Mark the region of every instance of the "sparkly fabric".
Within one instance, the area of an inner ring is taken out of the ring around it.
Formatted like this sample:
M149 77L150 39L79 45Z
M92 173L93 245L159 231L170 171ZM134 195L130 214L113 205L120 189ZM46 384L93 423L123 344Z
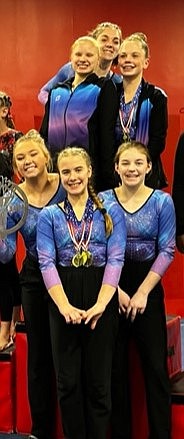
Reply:
M37 233L37 246L39 257L40 266L47 290L60 282L56 267L57 265L66 266L71 266L71 262L76 250L68 230L66 218L64 210L57 205L44 208L39 217ZM111 202L104 206L111 216L113 221L113 233L107 238L105 232L104 218L102 214L98 209L94 210L93 217L93 222L90 240L88 248L93 257L93 265L97 267L105 267L103 281L104 284L109 284L117 287L124 261L124 254L126 242L126 232L124 214L122 210L116 201L112 200Z
M89 148L89 133L88 124L97 108L99 94L100 94L102 82L94 75L90 75L87 79L77 86L75 90L72 92L70 81L57 86L57 88L52 89L49 99L49 109L48 132L48 147L52 152L58 152L67 146L78 145L82 146L88 150Z
M149 83L142 79L142 89L138 101L137 111L134 112L135 122L135 126L133 122L133 127L135 128L134 137L129 136L134 140L139 141L148 146L148 147L153 163L160 154L164 149L168 124L167 97L165 92L154 85ZM123 134L119 116L117 118L115 132L116 148L122 143L123 139ZM117 84L117 88L119 100L122 92L122 85Z
M75 233L76 242L79 242L81 239L83 231L83 227L85 224L84 237L84 242L86 242L88 238L90 231L90 226L93 220L94 204L91 198L88 198L83 216L81 220L78 220L68 199L66 198L65 197L64 207L67 223L70 224L70 225Z
M141 207L133 213L128 212L121 206L125 216L127 231L127 242L125 258L134 261L148 261L152 259L155 260L151 268L151 270L157 273L161 276L164 274L174 257L175 243L175 212L173 202L171 196L167 193L158 190L152 191L152 193ZM110 190L99 194L106 202L110 202L113 200L118 200L114 190Z
M128 130L128 135L131 140L134 140L136 135L136 114L138 105L138 101L142 88L142 82L138 87L135 94L133 98L130 102L126 103L125 104L125 100L124 91L121 95L120 100L120 110L122 119L124 126L128 128L128 125L131 111L133 110L133 114L132 121ZM122 128L121 123L120 117L117 123L121 125L121 130L123 130L123 126Z
M36 229L39 215L42 209L31 205L28 205L28 213L26 221L19 231L23 237L26 248L26 253L36 259L37 259L36 242ZM16 232L7 236L4 240L0 241L0 260L5 263L9 261L12 257L16 250ZM22 216L22 200L17 196L15 196L12 204L12 208L8 218L8 228L12 227L19 221ZM47 205L53 204L57 202L63 201L65 194L63 189L60 184L55 194L48 203Z

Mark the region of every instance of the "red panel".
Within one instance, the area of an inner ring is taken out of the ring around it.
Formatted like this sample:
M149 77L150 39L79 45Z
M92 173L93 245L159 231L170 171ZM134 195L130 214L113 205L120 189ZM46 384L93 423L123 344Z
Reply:
M4 353L0 353L0 432L11 433L15 430L15 418L14 414L15 400L15 383L14 378L15 374L14 359L12 352L8 354Z
M177 405L173 404L172 407L172 439L183 439L184 437L184 405Z

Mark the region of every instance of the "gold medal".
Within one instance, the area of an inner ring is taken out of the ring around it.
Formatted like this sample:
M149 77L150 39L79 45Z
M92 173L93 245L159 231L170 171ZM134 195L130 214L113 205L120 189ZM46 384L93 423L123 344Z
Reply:
M91 252L90 252L86 250L85 252L86 254L86 261L84 265L87 267L91 266L92 264L93 258Z
M82 265L81 263L81 265L85 266L87 261L87 251L85 251L83 250L81 254Z
M73 267L78 268L82 266L88 267L92 265L93 258L91 252L87 251L88 250L84 250L80 253L81 252L78 252L73 256L72 261L72 266L75 266Z
M81 266L81 254L78 252L73 256L72 261L72 265L77 268L80 266Z

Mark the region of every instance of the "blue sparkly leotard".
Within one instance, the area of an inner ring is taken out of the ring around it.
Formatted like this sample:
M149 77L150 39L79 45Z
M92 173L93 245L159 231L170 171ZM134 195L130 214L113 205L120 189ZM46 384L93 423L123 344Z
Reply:
M56 264L63 266L71 266L71 262L73 257L76 252L75 247L70 235L67 224L65 212L59 205L54 205L43 209L39 217L37 235L37 250L38 250L40 266L44 280L47 289L61 282L56 268ZM126 229L123 211L115 200L112 200L108 203L104 203L104 206L113 219L113 232L108 239L105 233L104 218L101 212L97 209L94 209L92 230L88 248L93 257L93 266L101 267L105 266L103 282L110 285L117 286L123 264L126 241Z
M25 222L19 230L24 240L27 255L32 257L37 260L36 241L36 231L38 219L39 215L43 208L36 207L29 204L28 209L28 214ZM16 250L16 233L12 233L2 240L0 244L0 258L1 262L5 263L11 260ZM15 196L11 206L11 211L8 217L8 228L12 227L19 222L22 215L22 200L17 196ZM62 201L64 197L64 192L62 186L59 184L57 191L47 204L50 205Z
M154 190L141 207L132 213L128 212L119 202L124 213L127 230L127 243L125 255L125 260L140 261L145 261L154 260L151 270L162 276L165 272L173 259L175 246L175 212L173 202L170 195L160 190ZM102 192L100 196L107 202L111 202L113 200L119 201L114 190L111 190Z

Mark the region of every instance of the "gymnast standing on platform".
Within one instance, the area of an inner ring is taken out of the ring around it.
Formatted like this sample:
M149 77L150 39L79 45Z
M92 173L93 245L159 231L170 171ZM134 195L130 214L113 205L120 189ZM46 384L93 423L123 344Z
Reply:
M115 157L115 167L121 181L121 185L115 189L105 192L100 195L105 202L117 201L124 212L127 230L127 242L125 256L125 262L119 282L119 303L122 313L120 317L120 327L114 361L112 388L113 401L112 432L112 439L129 439L131 435L131 424L130 415L131 411L128 388L128 352L129 340L132 335L139 350L145 383L150 439L171 439L171 413L170 386L167 367L167 340L166 321L164 301L164 293L161 281L162 277L173 260L175 248L175 211L171 195L160 190L153 190L145 185L145 177L151 170L151 161L147 147L139 142L126 142L119 147Z
M25 180L19 186L28 198L28 213L27 218L24 224L19 230L24 240L26 251L26 255L20 275L22 291L22 304L26 327L28 346L28 393L32 422L32 434L29 438L48 439L52 438L53 427L55 420L55 404L52 397L54 385L53 376L53 367L50 338L49 320L48 316L47 293L38 264L36 245L36 229L39 216L43 207L54 203L61 202L64 197L64 192L60 182L59 173L49 173L51 161L49 153L40 135L34 130L30 130L15 143L13 150L13 159L15 171ZM4 263L8 262L14 256L16 249L16 232L0 240L0 260ZM11 227L19 221L19 211L15 208L9 215L9 226ZM21 204L21 198L16 198L15 203Z
M52 347L56 375L58 395L65 438L76 439L106 439L111 410L111 379L112 359L118 326L118 298L116 289L123 264L126 239L126 232L123 211L115 200L103 205L95 193L91 184L92 169L90 159L85 149L75 147L63 149L58 158L58 167L62 183L67 195L64 202L43 209L38 221L37 240L37 245L40 267L46 287L50 296L49 307Z

